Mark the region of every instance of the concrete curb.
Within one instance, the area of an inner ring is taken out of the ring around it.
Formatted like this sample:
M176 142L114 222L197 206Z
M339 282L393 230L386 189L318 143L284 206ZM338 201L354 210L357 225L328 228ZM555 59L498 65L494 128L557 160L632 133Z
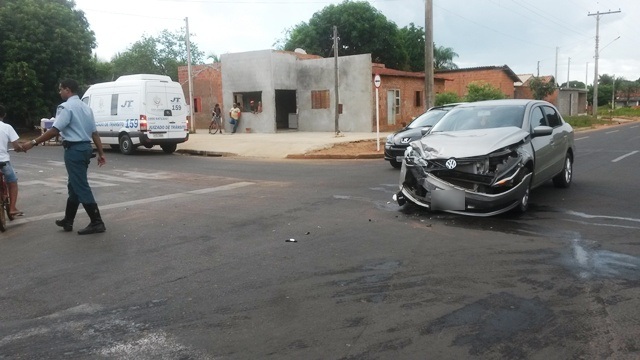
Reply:
M290 154L285 156L286 159L310 160L315 159L380 159L384 158L384 154L372 153L366 153L362 154ZM175 151L176 153L199 156L214 157L235 157L239 156L238 154L226 152L222 152L202 150L180 149Z
M290 154L285 157L288 159L379 159L384 158L384 154L372 153L365 153L363 154L310 154Z

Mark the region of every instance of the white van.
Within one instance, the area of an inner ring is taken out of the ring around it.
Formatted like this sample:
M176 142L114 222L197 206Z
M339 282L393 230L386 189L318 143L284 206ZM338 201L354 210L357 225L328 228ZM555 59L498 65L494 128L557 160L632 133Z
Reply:
M114 149L118 149L124 154L130 155L139 146L150 148L158 144L165 153L173 153L176 149L178 144L188 140L189 133L187 119L187 107L182 87L177 82L173 82L169 76L146 74L120 76L116 81L91 85L81 100L89 105L93 111L95 117L97 130L103 144L108 144Z

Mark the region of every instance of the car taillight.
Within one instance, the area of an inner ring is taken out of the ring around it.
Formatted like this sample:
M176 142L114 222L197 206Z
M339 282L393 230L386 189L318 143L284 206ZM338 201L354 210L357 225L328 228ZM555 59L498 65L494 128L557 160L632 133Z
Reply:
M185 128L184 131L188 132L189 130L189 120L186 120L185 124Z
M148 130L148 127L146 115L140 115L139 126L140 124L140 131L144 132Z

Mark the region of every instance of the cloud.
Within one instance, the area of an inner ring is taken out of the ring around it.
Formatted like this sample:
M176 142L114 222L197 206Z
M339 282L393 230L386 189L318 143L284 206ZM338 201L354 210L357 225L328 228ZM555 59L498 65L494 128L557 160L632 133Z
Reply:
M539 69L541 75L555 75L557 67L558 82L566 82L568 73L572 80L584 81L589 68L589 82L593 81L596 21L595 13L621 10L621 12L600 16L600 49L599 74L615 74L633 80L640 79L640 41L636 36L640 31L640 23L633 17L640 13L640 0L538 0L534 2L526 0L433 0L434 20L434 42L439 46L451 47L460 56L454 60L460 67L508 65L516 73L537 73ZM108 61L115 53L124 51L144 34L155 35L164 29L175 31L186 25L184 19L188 17L192 41L206 54L214 54L270 49L278 39L284 38L284 31L302 22L308 22L314 13L331 4L338 4L342 1L323 0L126 0L97 1L93 0L76 0L77 7L85 12L91 28L95 31L98 43L97 55ZM374 0L368 1L390 20L402 28L412 23L424 28L424 0Z

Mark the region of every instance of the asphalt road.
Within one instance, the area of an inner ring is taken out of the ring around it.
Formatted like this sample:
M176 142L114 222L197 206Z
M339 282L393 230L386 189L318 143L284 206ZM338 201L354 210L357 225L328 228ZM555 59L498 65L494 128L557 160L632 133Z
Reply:
M390 359L530 358L537 359L598 358L632 359L640 357L640 299L640 196L638 192L640 125L630 124L616 128L577 134L577 152L573 184L569 189L557 189L550 183L532 192L530 211L519 218L510 215L481 219L399 207L390 201L399 177L383 160L293 160L271 161L166 155L159 151L142 151L130 157L109 151L107 167L91 166L90 176L107 228L104 234L81 236L56 229L53 220L62 216L66 190L61 147L39 147L26 154L12 154L12 162L19 172L21 197L19 206L27 215L9 224L0 241L0 359L266 359ZM84 227L89 219L80 210L75 228Z

